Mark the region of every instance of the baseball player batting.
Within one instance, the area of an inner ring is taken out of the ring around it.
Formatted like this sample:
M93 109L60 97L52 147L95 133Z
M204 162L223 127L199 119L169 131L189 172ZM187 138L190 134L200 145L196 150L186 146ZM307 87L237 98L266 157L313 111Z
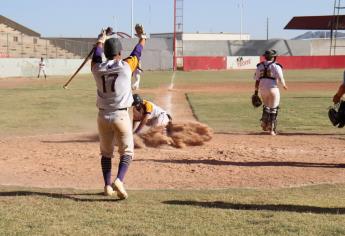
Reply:
M107 38L106 32L102 31L98 38L96 47L92 58L91 69L96 83L97 91L97 106L99 110L97 121L100 141L101 164L104 181L104 195L109 196L116 194L121 199L126 199L128 195L124 187L124 178L134 154L134 150L132 126L128 111L132 105L133 101L131 89L131 78L133 71L137 68L146 39L142 25L136 25L135 29L138 37L139 41L128 58L122 60L121 55L122 45L118 38ZM112 163L115 141L118 146L118 151L120 158L117 175L114 181L111 181ZM102 63L102 56L103 50L107 60Z
M278 86L278 81L282 84L285 90L288 90L285 82L281 65L275 62L277 57L277 52L272 49L264 52L265 61L258 63L254 78L256 82L255 83L255 94L257 94L259 89L263 102L263 111L261 121L261 126L264 131L269 131L271 135L276 135L277 119L280 101L280 92Z

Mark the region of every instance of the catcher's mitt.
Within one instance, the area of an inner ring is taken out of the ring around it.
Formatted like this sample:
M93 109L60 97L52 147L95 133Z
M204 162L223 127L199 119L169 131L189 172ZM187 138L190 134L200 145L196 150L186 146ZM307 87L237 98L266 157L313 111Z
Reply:
M146 40L146 34L145 34L143 25L139 24L136 24L135 26L136 36L140 38L145 38Z
M256 108L260 107L262 104L262 102L256 90L255 92L252 96L251 98L252 100L252 105Z

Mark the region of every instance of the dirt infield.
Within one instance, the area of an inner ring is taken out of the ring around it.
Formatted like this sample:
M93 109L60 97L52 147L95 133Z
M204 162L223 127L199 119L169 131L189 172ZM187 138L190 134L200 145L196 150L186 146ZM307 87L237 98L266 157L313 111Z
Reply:
M136 150L135 158L126 179L126 185L131 189L212 189L234 187L259 187L270 188L305 185L324 183L345 183L345 135L301 134L283 134L273 137L259 133L239 134L218 134L213 135L213 139L201 146L186 147L181 149L165 146L158 148L152 148L148 147ZM57 134L50 135L19 137L5 137L0 140L0 185L16 185L20 186L82 188L102 188L102 182L98 146L98 141L96 133L85 133ZM146 90L152 92L160 98L157 102L168 110L179 121L195 121L184 95L185 91L211 91L209 86L176 88L172 92L166 89L152 90ZM307 89L311 86L320 86L315 83L307 84L303 88L303 83L290 84L290 88ZM223 91L232 91L234 87L219 86L212 88L212 92ZM337 83L321 83L325 90L333 90ZM236 90L247 90L248 85L235 85ZM119 159L115 157L113 166L115 170ZM14 86L12 81L4 86Z

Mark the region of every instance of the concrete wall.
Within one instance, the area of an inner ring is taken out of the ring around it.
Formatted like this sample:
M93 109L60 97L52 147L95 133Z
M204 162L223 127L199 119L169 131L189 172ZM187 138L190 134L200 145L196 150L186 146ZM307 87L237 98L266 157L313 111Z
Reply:
M15 59L11 58L2 58L0 61L0 77L33 77L37 76L38 72L38 66L39 60L30 58L19 58ZM72 75L82 63L84 59L50 59L46 61L46 70L47 76L60 75ZM79 73L83 74L90 73L90 63L87 63L84 67Z
M171 70L173 66L173 39L165 39L153 38L148 40L147 41L142 56L141 65L144 70ZM131 52L135 46L138 42L138 39L120 39L123 47L123 51L122 54L124 58L130 55Z
M317 40L282 40L267 40L231 41L183 41L183 52L184 56L228 57L241 57L260 56L264 50L271 48L278 50L279 55L298 56L329 55L329 49L330 41L325 39ZM173 65L173 39L152 38L147 41L142 57L142 68L145 70L171 70ZM19 76L36 76L38 71L38 58L20 58L16 59L12 58L0 58L0 77ZM49 59L47 62L47 71L48 75L71 75L79 66L84 59ZM138 39L120 39L123 46L123 57L128 57L138 40ZM345 47L337 49L337 55L345 55ZM345 46L345 40L337 39L337 46ZM90 73L90 66L86 65L81 73ZM235 66L239 67L237 61L232 63L232 67ZM247 63L246 58L241 58L245 60L239 63Z
M257 56L262 55L263 51L272 48L277 49L280 55L293 55L297 56L302 55L311 55L311 46L309 41L297 40L251 40L247 41L183 41L184 52L184 56Z
M158 39L151 39L148 40L142 55L142 68L145 70L172 70L173 58L172 40ZM12 77L21 76L26 77L37 76L39 59L31 58L0 58L0 77ZM48 59L46 62L46 69L47 75L69 75L73 74L85 59ZM124 58L129 56L138 41L137 39L121 39L123 47L123 51L122 53ZM80 73L90 73L90 62L84 66L84 67Z
M312 55L330 55L330 40L328 39L316 39L310 41L311 45L311 49ZM334 54L332 48L332 55L345 55L345 39L337 39L336 44L336 53Z

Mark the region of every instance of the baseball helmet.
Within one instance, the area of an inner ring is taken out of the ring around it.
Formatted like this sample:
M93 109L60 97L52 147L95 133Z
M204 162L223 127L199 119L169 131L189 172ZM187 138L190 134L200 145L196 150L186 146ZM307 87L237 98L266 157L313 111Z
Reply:
M142 103L143 101L141 97L137 94L133 94L133 101L132 106L136 106Z
M104 52L105 56L108 60L112 60L114 57L115 56L120 54L122 49L122 45L119 39L115 38L110 38L106 40L104 44Z
M266 50L263 55L265 58L265 59L270 60L278 55L276 50L272 49L268 50Z

